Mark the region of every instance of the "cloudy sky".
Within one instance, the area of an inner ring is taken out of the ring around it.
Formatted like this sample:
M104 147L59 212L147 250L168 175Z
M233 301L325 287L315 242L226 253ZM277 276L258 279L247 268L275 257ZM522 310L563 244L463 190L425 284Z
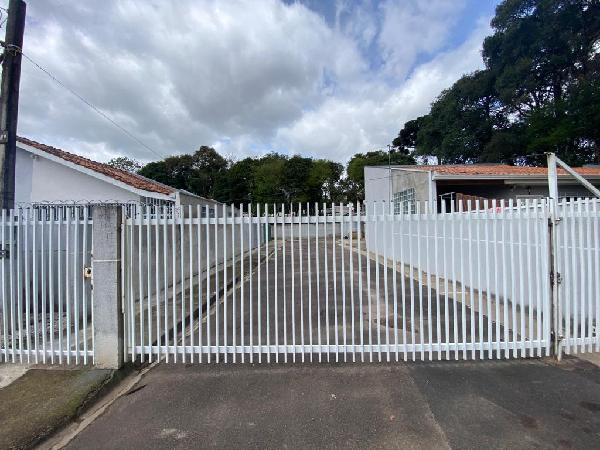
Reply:
M405 121L427 112L431 101L462 74L481 67L481 43L490 32L489 23L498 0L202 0L102 0L30 0L23 52L154 150L144 148L97 114L29 62L23 61L19 134L103 161L122 154L147 162L163 156L193 151L202 144L212 145L225 155L237 158L274 151L346 161L352 154L382 147L391 142Z

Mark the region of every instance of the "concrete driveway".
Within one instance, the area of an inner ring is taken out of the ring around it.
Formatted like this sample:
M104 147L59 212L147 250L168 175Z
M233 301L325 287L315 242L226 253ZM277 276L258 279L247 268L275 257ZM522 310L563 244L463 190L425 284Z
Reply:
M74 439L67 448L355 448L600 448L600 369L592 364L576 359L568 359L559 366L539 360L381 364L247 365L160 365L148 372L136 387L119 399L100 417Z

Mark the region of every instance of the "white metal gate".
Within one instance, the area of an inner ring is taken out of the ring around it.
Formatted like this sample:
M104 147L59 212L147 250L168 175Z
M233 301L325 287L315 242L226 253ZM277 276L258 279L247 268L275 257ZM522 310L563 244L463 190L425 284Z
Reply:
M600 351L600 337L598 328L600 324L600 200L586 199L559 203L557 212L558 222L555 229L556 239L556 268L558 280L558 307L557 334L560 343L566 354Z
M24 363L87 363L92 361L94 347L93 340L92 294L90 282L84 276L84 267L91 267L92 223L87 206L38 205L33 207L3 210L0 217L0 296L0 361Z
M200 207L183 209L178 215L169 210L150 207L123 221L123 290L127 332L126 345L130 359L152 360L161 357L170 362L212 362L375 361L502 358L549 355L551 342L550 261L548 222L550 217L548 201L491 202L450 212L434 205L415 205L415 213L393 214L385 204L357 205L297 205L293 208L269 205L218 206L205 218Z

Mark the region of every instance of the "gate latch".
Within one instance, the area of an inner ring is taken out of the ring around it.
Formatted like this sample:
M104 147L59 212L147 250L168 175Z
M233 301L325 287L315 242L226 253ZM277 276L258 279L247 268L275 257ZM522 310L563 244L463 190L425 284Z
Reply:
M556 272L556 284L559 285L562 283L562 277L560 273L558 272ZM552 272L550 272L550 281L553 285L554 283L554 273Z
M0 259L6 258L7 260L9 257L9 250L5 248L3 248L3 244L0 244Z
M90 267L84 267L83 272L83 277L87 279L91 279L92 277L92 268Z

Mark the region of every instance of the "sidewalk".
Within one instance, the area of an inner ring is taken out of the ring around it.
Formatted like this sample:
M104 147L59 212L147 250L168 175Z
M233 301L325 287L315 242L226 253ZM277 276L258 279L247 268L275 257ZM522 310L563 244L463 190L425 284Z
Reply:
M40 368L34 365L24 373L10 382L7 386L0 388L0 449L11 448L28 448L73 419L85 406L87 401L97 395L111 379L114 371L84 368ZM3 374L14 373L16 378L22 366L3 364Z

